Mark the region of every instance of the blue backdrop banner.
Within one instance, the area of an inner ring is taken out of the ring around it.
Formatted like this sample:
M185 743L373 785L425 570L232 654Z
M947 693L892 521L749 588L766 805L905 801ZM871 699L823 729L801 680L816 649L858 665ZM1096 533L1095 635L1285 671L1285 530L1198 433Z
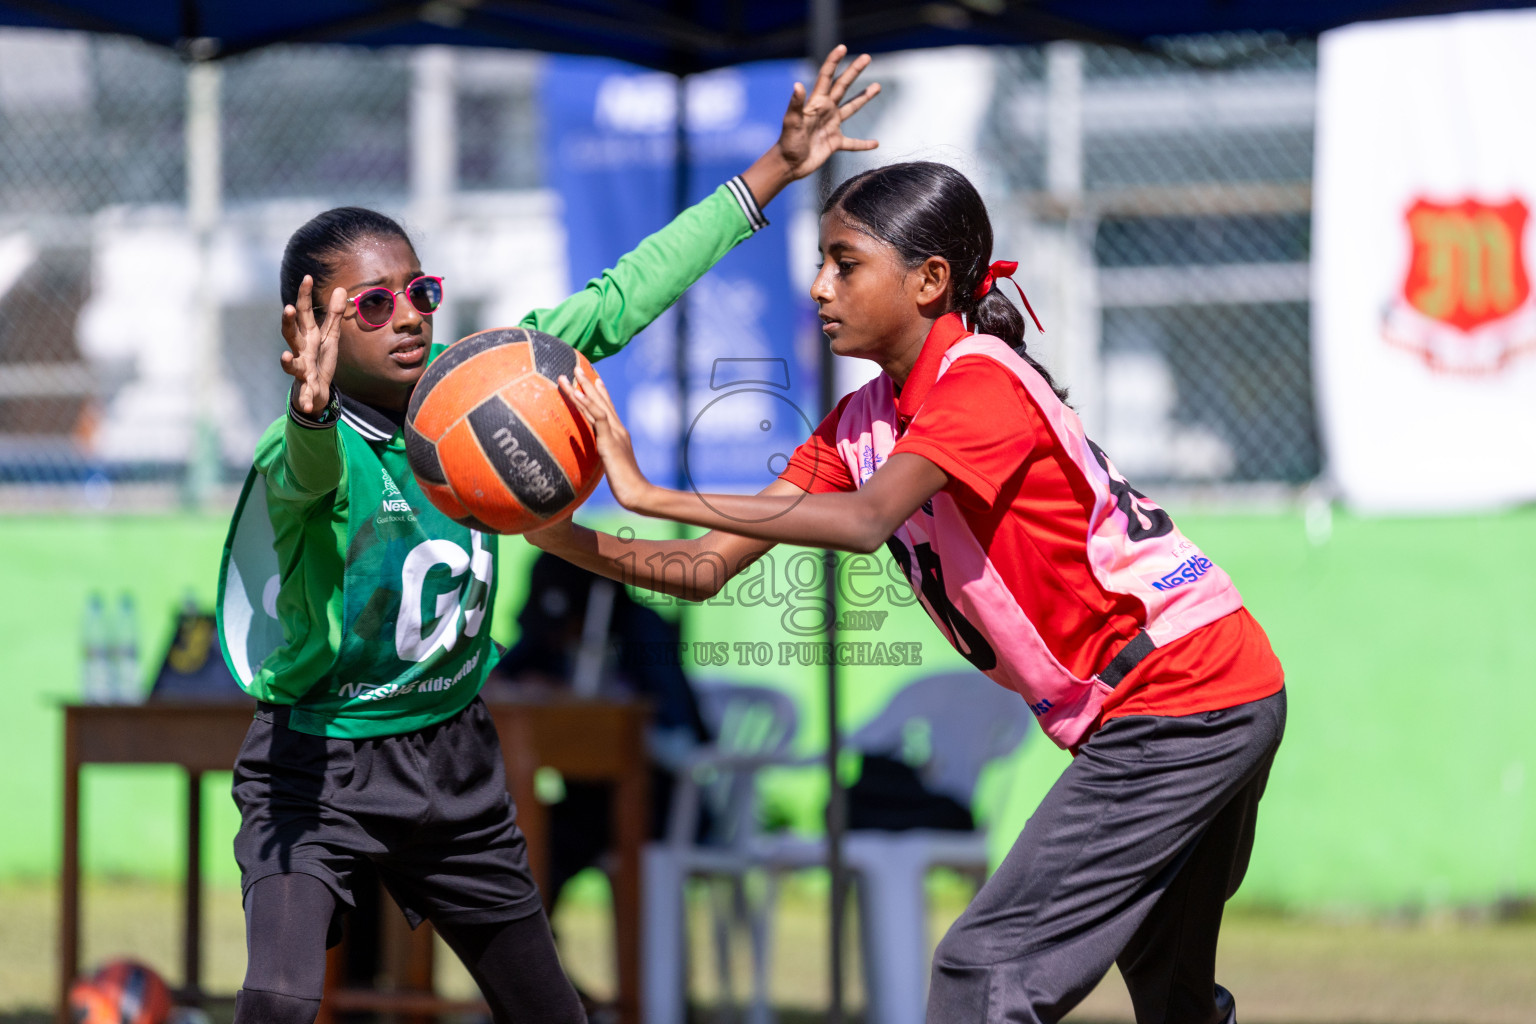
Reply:
M796 294L790 282L787 224L797 199L792 190L774 201L768 227L733 251L685 296L687 401L680 401L676 365L678 310L669 311L620 353L597 366L632 436L639 464L655 482L719 491L753 492L770 483L815 424L818 345L821 341L807 296ZM603 58L556 57L549 60L541 88L547 175L562 199L570 279L574 286L597 275L679 211L676 182L678 79ZM694 203L743 170L777 138L785 104L803 68L792 61L725 69L693 76L687 82L687 203ZM593 500L612 500L604 487Z

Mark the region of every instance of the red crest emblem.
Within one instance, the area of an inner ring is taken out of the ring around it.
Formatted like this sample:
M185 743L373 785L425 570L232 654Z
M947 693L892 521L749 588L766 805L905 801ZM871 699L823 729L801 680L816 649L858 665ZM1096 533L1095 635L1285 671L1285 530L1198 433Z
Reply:
M1527 204L1517 197L1496 206L1469 198L1453 205L1417 199L1404 214L1412 249L1400 297L1386 313L1385 331L1388 342L1417 351L1435 371L1485 373L1499 369L1516 353L1536 346L1536 336L1530 329L1530 282L1525 263L1524 236L1529 216Z

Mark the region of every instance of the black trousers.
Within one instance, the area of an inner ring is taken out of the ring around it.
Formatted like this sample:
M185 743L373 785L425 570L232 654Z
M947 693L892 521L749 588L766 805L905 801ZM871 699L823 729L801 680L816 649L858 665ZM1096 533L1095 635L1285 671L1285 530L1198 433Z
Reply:
M288 728L288 708L259 707L236 762L233 794L243 819L234 847L242 875L247 923L248 969L237 1007L237 1024L309 1024L318 1008L324 974L325 948L339 940L342 915L357 902L356 892L382 880L413 926L429 918L473 975L499 1024L577 1024L585 1019L575 992L563 972L527 863L525 844L507 788L497 735L488 711L477 697L460 713L436 725L392 736L356 740L304 734Z
M287 707L259 707L235 764L233 796L243 819L233 845L245 894L264 877L292 873L309 874L327 885L343 909L354 905L355 875L369 886L380 877L413 926L428 918L439 924L449 919L466 923L499 922L538 912L542 906L527 863L526 847L507 788L498 736L489 713L478 696L456 716L416 731L364 740L309 735L289 729ZM339 920L328 938L333 945L340 937Z
M1118 963L1130 991L1138 1024L1220 1024L1231 1011L1230 997L1215 984L1215 955L1224 904L1240 885L1251 853L1257 810L1285 724L1286 698L1284 690L1268 698L1225 710L1181 717L1135 716L1112 720L1092 736L1041 803L1005 860L946 935L935 952L927 1016L929 1024L1054 1024L1089 993L1113 963Z
M234 1024L313 1024L323 996L326 935L341 904L325 882L311 874L297 872L264 876L246 894L248 962L244 984L237 996ZM493 1024L585 1024L586 1018L576 993L564 973L543 912L501 921L466 921L449 917L439 924L440 933L467 968L489 1004Z

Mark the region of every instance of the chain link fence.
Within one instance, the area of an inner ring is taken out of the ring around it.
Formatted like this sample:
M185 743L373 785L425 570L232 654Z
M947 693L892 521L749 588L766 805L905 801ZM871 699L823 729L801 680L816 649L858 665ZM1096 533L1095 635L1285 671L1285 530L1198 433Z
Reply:
M103 389L121 368L93 353L82 337L81 316L90 299L94 269L91 214L114 205L174 203L184 188L180 73L177 63L148 47L99 41L78 34L0 33L0 308L0 481L79 481Z
M160 502L180 500L199 460L211 461L215 481L238 483L258 432L281 410L286 380L277 368L276 271L285 237L313 212L342 203L371 205L401 218L449 289L437 330L459 336L559 298L566 286L558 208L544 188L536 56L498 51L372 51L335 47L278 47L218 64L218 201L212 225L195 226L188 210L189 67L171 54L134 41L80 34L0 31L0 489L19 502L119 503L134 484L155 485ZM1031 284L1061 324L1038 342L1043 358L1068 382L1087 425L1133 482L1302 485L1322 469L1312 398L1308 296L1315 47L1260 37L1188 41L1169 57L1077 46L988 51L989 104L970 156L988 184L1002 253L1031 253Z
M1322 469L1313 399L1309 337L1310 188L1315 107L1315 45L1242 37L1192 42L1177 59L1095 47L1016 51L1000 57L985 156L996 180L1014 197L1000 232L1036 242L1056 264L1036 270L1044 278L1071 276L1054 287L1058 307L1082 306L1068 321L1067 344L1046 352L1065 363L1087 425L1133 482L1305 485Z
M559 297L565 272L546 256L559 253L557 212L542 188L536 96L537 57L509 52L372 51L340 47L280 47L216 64L211 219L198 220L189 153L197 151L194 70L174 55L134 40L71 33L0 31L0 503L13 509L63 504L170 506L240 482L258 433L281 411L288 381L278 369L277 272L283 246L293 228L327 206L368 205L399 218L416 239L423 259L449 279L449 301L438 318L456 337Z

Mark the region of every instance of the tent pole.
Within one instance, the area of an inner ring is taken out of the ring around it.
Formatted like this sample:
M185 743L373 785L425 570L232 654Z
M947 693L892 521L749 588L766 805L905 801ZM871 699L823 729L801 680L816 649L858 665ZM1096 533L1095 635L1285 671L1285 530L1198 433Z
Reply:
M827 736L826 757L829 791L826 813L827 863L830 878L829 911L829 979L830 995L827 1024L844 1024L844 919L847 902L847 873L843 855L843 842L846 825L846 796L839 771L841 740L839 718L839 674L836 656L838 605L838 554L826 551L825 602L827 617L825 638L831 655L827 660L826 697ZM841 15L840 0L809 0L809 34L811 68L816 69L839 40ZM835 365L829 345L824 338L820 351L820 413L825 416L835 405ZM828 160L818 173L815 201L818 210L821 197L830 193L835 184L834 160Z
M1083 93L1085 88L1085 58L1082 44L1071 42L1053 42L1046 47L1046 187L1055 206L1064 213L1047 228L1050 256L1039 265L1050 274L1060 326L1049 349L1054 366L1060 366L1063 379L1072 380L1075 407L1090 437L1102 433L1104 404L1100 350L1101 318L1093 244L1098 225L1091 207L1085 206Z
M447 46L418 46L410 58L410 205L407 210L426 247L427 263L437 263L447 248L447 228L453 219L453 198L458 187L459 143L456 113L455 52ZM443 302L436 321L451 339L468 332L456 316L452 297Z
M217 406L220 381L220 306L213 278L215 236L221 215L222 183L221 152L221 65L215 60L194 58L187 68L187 83L185 131L187 220L197 251L198 279L193 298L195 332L193 378L193 418L183 498L187 505L198 508L209 499L220 480L222 456Z
M673 308L674 322L674 379L678 398L677 405L678 413L675 478L675 489L685 492L692 487L685 471L685 454L690 428L690 410L689 295L685 293ZM691 158L688 127L688 99L689 77L686 73L678 73L675 86L674 216L683 212L689 205ZM678 536L685 539L691 535L689 528L679 525Z

